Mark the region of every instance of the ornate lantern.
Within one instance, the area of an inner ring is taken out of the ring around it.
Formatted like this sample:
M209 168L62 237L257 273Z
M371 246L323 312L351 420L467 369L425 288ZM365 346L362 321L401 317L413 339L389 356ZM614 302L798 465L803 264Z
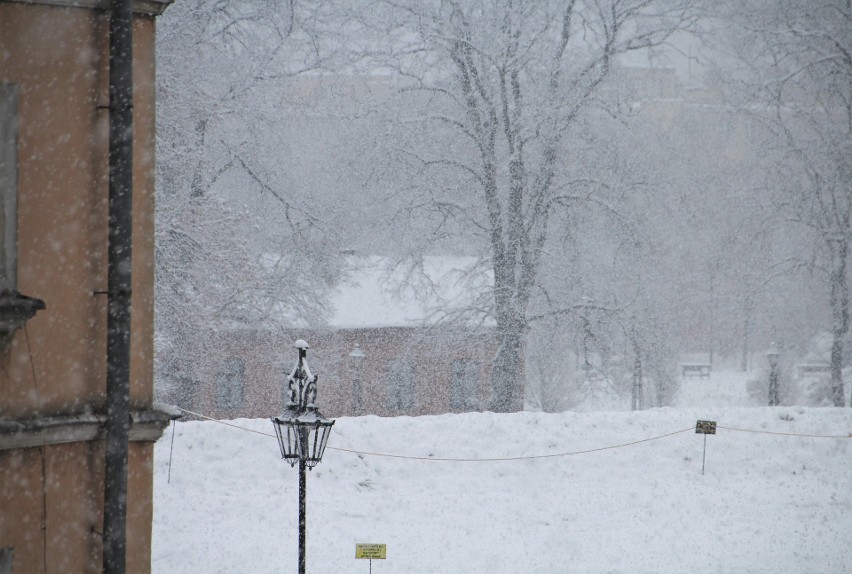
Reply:
M310 470L321 461L334 421L326 418L320 413L316 404L317 386L317 377L311 373L305 356L310 345L300 338L293 344L299 351L298 359L288 379L289 400L284 413L280 416L272 419L278 440L282 457L293 466L302 460Z

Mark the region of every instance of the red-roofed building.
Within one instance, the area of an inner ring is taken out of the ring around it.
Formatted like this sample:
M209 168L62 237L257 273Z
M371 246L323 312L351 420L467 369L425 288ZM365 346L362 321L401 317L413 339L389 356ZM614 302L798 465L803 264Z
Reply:
M423 415L486 410L491 392L491 365L497 348L493 322L481 309L479 298L488 296L491 284L489 272L475 270L474 258L427 257L417 265L391 267L386 258L350 258L351 271L330 296L330 315L325 325L297 327L281 330L236 328L218 333L211 347L217 351L207 362L203 381L191 392L191 405L179 405L218 418L267 417L279 414L284 407L283 386L297 354L291 343L299 338L306 339L311 347L307 357L320 386L318 402L325 416L333 417L371 414L383 416ZM519 410L523 400L520 395L517 400Z

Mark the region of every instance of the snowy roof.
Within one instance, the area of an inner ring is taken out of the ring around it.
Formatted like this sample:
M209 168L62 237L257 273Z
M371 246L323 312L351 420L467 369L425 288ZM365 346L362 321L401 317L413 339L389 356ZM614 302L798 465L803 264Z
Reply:
M363 328L411 326L430 324L451 317L469 323L491 324L479 304L488 293L493 283L490 272L477 267L478 260L472 257L428 256L418 261L398 264L387 258L378 256L360 257L353 256L348 258L351 270L346 277L330 294L331 313L328 322L329 326L337 328Z

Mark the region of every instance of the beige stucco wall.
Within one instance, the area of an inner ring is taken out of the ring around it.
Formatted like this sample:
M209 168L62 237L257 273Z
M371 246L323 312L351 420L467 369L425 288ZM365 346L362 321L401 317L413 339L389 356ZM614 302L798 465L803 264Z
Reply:
M102 555L103 442L93 441L35 448L0 451L0 547L14 547L14 571L24 573L62 572L77 573L100 572ZM129 458L127 534L127 572L142 573L150 571L152 504L152 458L153 446L149 443L131 443Z
M10 354L3 358L0 379L0 415L40 412L75 412L87 404L102 408L105 394L106 296L92 294L107 289L107 192L108 110L104 107L108 102L107 20L102 13L85 9L0 3L0 80L20 85L18 264L19 291L44 300L47 305L15 338ZM134 104L134 197L131 395L134 408L149 405L152 399L154 166L154 19L138 16L135 27Z
M104 11L0 1L0 81L19 85L18 260L18 290L24 294L44 300L47 307L17 333L8 352L0 358L0 419L19 420L43 416L105 411L107 296L92 293L107 290L108 178L108 22ZM0 547L14 547L14 572L92 572L100 570L103 487L103 442L95 440L0 451ZM134 160L131 387L131 409L150 409L153 396L154 116L154 18L137 14L134 29ZM130 446L128 478L127 572L150 571L152 496L152 444L132 442Z

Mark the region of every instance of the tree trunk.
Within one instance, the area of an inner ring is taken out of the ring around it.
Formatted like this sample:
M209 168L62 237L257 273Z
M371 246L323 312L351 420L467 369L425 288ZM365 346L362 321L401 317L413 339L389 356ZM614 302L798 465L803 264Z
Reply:
M634 331L631 338L634 354L633 381L632 390L632 411L641 410L643 401L643 376L642 369L641 352L637 338Z
M844 407L844 387L842 371L843 361L844 339L848 331L849 313L848 308L849 298L846 272L848 245L846 238L832 241L831 302L833 321L833 339L831 355L831 384L833 406Z
M521 346L522 334L516 321L510 321L499 330L499 342L492 369L492 393L490 403L490 410L503 413L514 412L520 409L521 388L523 381L523 374L521 364Z
M709 359L708 361L712 370L714 359L714 348L715 324L715 273L711 273L709 284L710 295L709 316L708 320L709 324L708 342L709 346Z
M749 370L749 359L750 335L752 319L752 309L753 305L751 297L747 297L744 301L743 333L741 363L741 371L746 372Z

